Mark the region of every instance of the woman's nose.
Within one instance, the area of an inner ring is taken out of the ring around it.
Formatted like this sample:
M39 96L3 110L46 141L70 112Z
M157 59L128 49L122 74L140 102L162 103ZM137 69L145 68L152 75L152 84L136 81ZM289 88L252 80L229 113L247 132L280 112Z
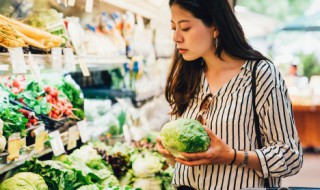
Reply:
M183 38L180 32L181 31L175 30L177 31L174 31L173 37L173 41L177 43L180 42L184 41L183 40Z

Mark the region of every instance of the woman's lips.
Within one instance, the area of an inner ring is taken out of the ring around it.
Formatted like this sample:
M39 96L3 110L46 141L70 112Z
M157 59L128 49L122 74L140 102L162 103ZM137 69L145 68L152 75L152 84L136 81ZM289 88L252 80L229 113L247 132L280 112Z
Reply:
M185 49L179 49L179 53L183 54L187 52L189 50Z

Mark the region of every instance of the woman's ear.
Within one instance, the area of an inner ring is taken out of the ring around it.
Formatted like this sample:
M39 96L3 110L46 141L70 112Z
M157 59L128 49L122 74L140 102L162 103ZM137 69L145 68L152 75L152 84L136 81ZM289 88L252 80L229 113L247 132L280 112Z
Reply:
M215 26L213 32L213 37L216 38L219 36L219 32Z

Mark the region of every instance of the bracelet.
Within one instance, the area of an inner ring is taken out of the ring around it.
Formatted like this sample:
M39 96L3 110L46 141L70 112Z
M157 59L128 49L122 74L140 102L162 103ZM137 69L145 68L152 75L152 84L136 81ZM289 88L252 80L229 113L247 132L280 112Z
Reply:
M240 166L243 167L247 166L248 165L248 161L249 157L248 153L245 149L244 152L245 156L243 162L241 162Z
M233 165L236 159L236 151L237 150L233 149L234 151L234 155L233 159L229 165Z

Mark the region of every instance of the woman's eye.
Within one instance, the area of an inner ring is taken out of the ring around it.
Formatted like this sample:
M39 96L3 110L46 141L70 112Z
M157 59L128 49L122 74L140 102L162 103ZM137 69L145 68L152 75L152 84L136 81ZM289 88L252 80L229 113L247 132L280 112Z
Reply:
M190 30L190 28L186 28L184 29L180 29L185 32L186 32Z
M175 28L171 28L171 30L175 31L176 29Z

